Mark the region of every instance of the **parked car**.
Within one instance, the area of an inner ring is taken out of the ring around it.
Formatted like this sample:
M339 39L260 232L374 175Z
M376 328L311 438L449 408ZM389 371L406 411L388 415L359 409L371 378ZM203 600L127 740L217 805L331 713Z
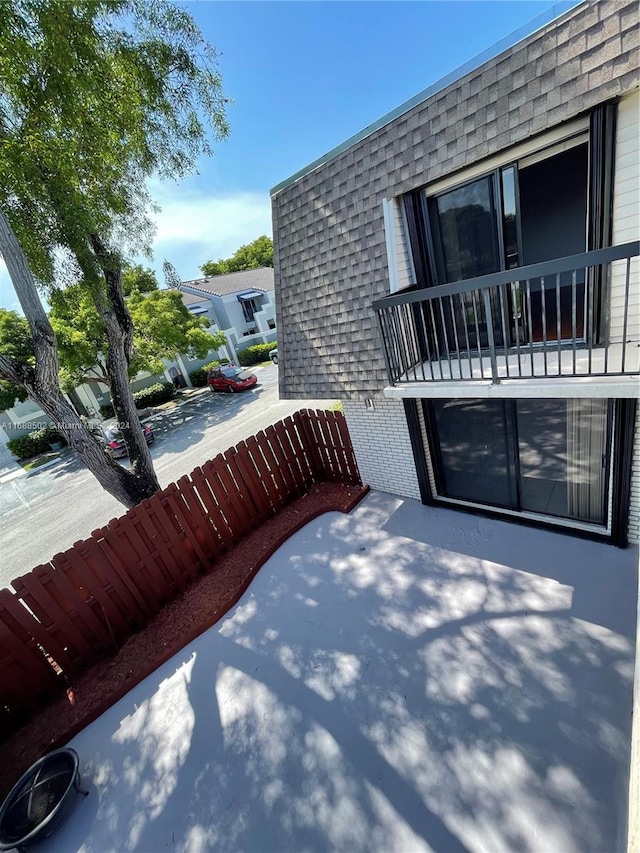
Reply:
M104 421L90 430L105 446L105 451L114 458L119 458L127 455L127 450L121 433L119 427L119 422L114 419ZM155 438L152 429L147 424L142 425L147 445L154 444Z
M278 348L276 347L269 352L269 356L273 362L274 364L278 364Z
M237 366L229 364L230 365L222 365L211 369L208 373L207 378L207 382L211 391L219 390L233 392L244 390L253 386L257 383L257 376L249 371Z

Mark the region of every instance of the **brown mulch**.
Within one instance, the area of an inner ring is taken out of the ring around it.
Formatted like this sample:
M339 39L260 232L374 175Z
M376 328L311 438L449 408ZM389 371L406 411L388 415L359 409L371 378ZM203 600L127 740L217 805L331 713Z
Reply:
M240 598L261 566L293 533L318 516L329 511L349 512L367 493L368 487L349 486L341 483L322 483L312 487L307 494L291 503L249 535L219 560L211 572L195 581L179 598L168 604L139 632L131 637L111 656L103 659L73 681L66 692L53 700L0 747L0 800L5 797L13 784L32 763L52 749L62 746L158 667L221 618Z

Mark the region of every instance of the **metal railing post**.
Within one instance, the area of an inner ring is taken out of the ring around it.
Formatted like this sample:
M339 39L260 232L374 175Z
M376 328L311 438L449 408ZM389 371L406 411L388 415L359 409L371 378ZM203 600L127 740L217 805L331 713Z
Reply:
M485 318L487 330L488 342L492 379L493 384L498 384L499 382L496 351L494 338L492 318L489 288L486 288L483 292L483 299L485 311Z

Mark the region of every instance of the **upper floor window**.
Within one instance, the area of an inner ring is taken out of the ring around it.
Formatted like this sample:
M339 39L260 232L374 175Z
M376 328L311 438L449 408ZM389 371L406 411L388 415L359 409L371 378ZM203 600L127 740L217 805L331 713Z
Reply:
M578 254L610 245L615 106L605 104L595 110L591 116L499 155L484 165L471 167L457 179L452 176L405 195L403 203L417 285L423 288L461 281ZM508 304L492 305L493 320L480 316L471 345L485 347L492 336L499 345L569 339L596 340L602 333L602 298L606 289L593 277L587 285L585 270L576 274L563 273L550 284L542 279L528 279L525 292L516 280L505 297ZM459 327L466 313L478 312L469 295L465 295L451 320L441 320L447 326L442 335L466 330Z
M249 299L241 301L241 304L244 318L247 323L252 322L255 314L259 309L257 308L256 303L254 299Z

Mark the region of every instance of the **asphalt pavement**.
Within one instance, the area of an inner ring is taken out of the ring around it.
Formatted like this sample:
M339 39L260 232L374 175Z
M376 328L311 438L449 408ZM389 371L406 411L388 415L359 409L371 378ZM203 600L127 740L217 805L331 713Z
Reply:
M0 484L0 587L8 586L12 580L68 548L125 511L123 506L106 492L76 458L70 455L55 466ZM155 415L151 421L156 439L151 449L157 475L163 488L235 444L302 408L327 408L331 401L279 401L276 366L255 368L260 383L253 388L237 394L205 393L192 399L185 405Z

